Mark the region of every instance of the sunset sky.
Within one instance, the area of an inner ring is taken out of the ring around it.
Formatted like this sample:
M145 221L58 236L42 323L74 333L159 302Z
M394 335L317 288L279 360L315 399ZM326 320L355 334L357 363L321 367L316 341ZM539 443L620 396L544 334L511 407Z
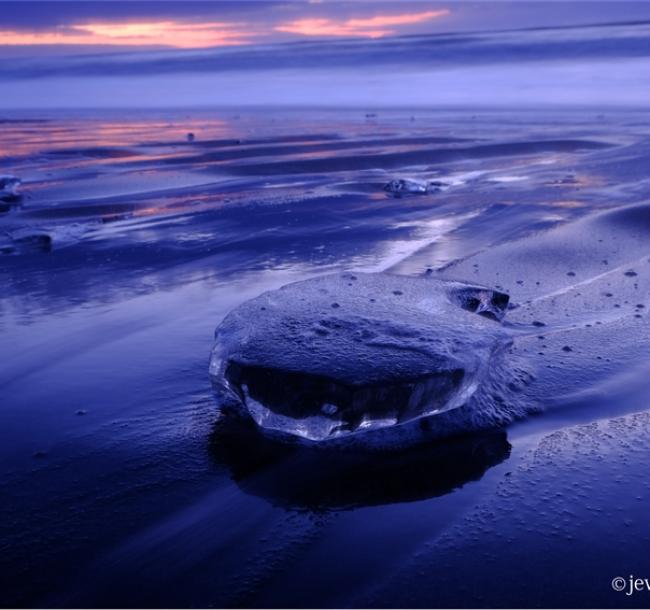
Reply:
M584 24L650 17L650 7L642 2L491 2L487 1L469 2L384 1L366 2L355 0L343 2L326 0L287 2L242 0L226 2L121 2L117 1L49 2L23 1L1 2L0 31L0 56L34 54L53 51L74 53L110 47L114 50L134 48L198 48L279 42L304 39L339 38L378 38L410 34Z
M131 107L217 105L408 105L521 103L586 104L639 104L650 95L650 2L532 1L451 0L447 2L375 0L352 0L189 2L54 1L36 2L0 2L0 108L99 107L122 105Z
M162 47L197 48L278 42L313 37L349 37L378 38L392 35L430 31L437 21L450 17L451 12L446 6L415 2L366 4L357 2L238 2L62 2L36 3L24 2L6 3L0 27L0 47L30 47L28 51L38 53L38 47L55 45L69 47L66 51L76 51L78 47Z

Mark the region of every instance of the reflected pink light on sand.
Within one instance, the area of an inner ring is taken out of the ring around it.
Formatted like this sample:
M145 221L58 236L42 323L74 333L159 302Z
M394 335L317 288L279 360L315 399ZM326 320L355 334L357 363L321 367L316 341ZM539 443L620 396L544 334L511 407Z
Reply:
M201 139L224 138L233 137L236 132L228 121L211 118L210 120L189 118L181 123L153 119L149 120L132 119L128 120L88 120L70 121L64 130L55 123L43 123L34 128L33 137L26 137L26 130L20 123L15 126L5 125L3 132L5 146L0 149L0 158L7 156L17 157L40 153L44 150L57 150L119 146L117 147L145 145L154 143L167 142L172 144L186 144L186 134L190 132L198 134ZM67 161L61 160L61 164L80 163L78 159ZM148 155L141 150L137 156L143 158ZM89 161L94 164L101 162L96 158ZM109 158L103 161L109 163L115 161Z

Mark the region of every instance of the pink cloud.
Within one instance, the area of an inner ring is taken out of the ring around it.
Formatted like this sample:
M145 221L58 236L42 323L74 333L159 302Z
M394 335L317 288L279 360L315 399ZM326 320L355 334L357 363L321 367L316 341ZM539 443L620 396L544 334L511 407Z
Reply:
M55 45L59 44L80 45L159 46L168 46L180 48L195 48L243 44L248 41L250 35L246 32L236 28L231 24L215 22L197 23L186 23L171 21L150 21L146 22L94 22L40 32L19 32L11 30L0 30L0 45Z
M394 28L397 26L417 24L446 16L451 12L447 9L395 15L380 15L364 18L353 18L345 20L338 20L326 18L307 18L295 20L276 26L275 30L279 32L298 34L308 36L333 36L378 38L396 33Z

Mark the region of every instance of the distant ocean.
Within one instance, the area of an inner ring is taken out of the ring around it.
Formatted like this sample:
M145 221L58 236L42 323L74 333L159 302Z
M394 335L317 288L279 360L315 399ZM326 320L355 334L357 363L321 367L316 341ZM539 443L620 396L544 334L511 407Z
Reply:
M640 106L650 97L650 21L613 24L408 36L372 40L360 39L314 41L203 50L148 51L42 57L10 57L0 61L0 84L6 93L0 101L0 107L42 107L46 94L48 107L91 107L138 106L147 107L272 105L381 107L498 106L538 106L543 104L577 106Z

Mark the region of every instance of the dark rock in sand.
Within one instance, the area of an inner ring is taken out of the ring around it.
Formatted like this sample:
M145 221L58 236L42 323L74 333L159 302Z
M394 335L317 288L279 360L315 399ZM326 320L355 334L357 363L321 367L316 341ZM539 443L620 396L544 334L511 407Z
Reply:
M21 229L5 235L4 238L0 238L0 254L13 254L37 252L50 252L52 248L52 236L46 232L35 229Z

